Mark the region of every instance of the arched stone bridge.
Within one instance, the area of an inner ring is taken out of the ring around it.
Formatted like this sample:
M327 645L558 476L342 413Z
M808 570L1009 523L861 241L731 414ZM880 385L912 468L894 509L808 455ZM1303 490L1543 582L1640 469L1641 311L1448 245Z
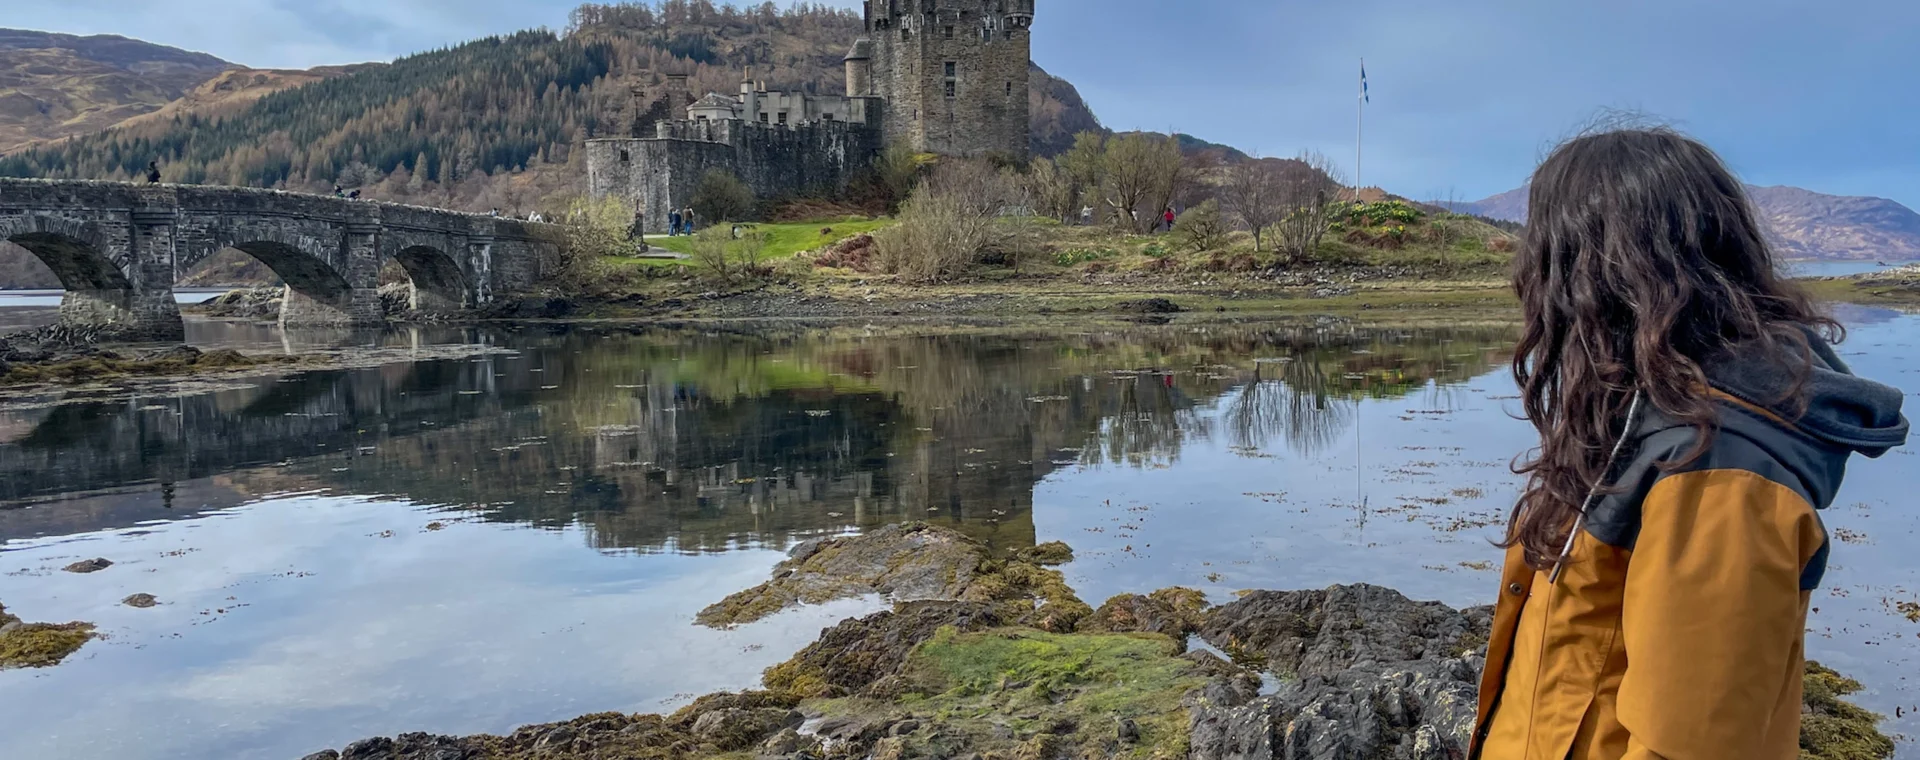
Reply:
M178 277L221 249L235 248L255 257L279 275L288 286L280 322L287 325L354 325L376 323L383 319L377 293L380 270L389 259L399 262L412 281L415 308L445 310L481 306L499 295L528 288L537 277L543 243L532 225L517 220L395 204L249 188L0 178L0 239L22 246L48 265L67 291L60 312L65 323L121 326L129 338L181 340L184 332L172 289Z

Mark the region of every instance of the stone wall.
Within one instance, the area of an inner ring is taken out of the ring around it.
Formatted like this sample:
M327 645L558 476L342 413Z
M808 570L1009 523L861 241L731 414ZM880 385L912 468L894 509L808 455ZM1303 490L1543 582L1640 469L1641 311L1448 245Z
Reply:
M688 207L702 178L711 170L725 171L741 179L761 200L804 194L831 193L845 188L851 179L868 168L881 147L880 130L848 122L824 122L794 127L767 126L739 120L660 122L655 137L590 140L587 147L590 193L594 198L617 197L634 202L646 232L666 232L669 212ZM876 110L879 104L871 99L854 99Z
M482 305L496 295L531 288L539 269L534 259L545 244L525 222L429 208L247 188L70 181L0 179L0 238L26 247L52 269L68 293L62 308L63 320L94 325L114 324L128 337L178 341L183 332L171 288L179 276L220 250L234 247L264 262L289 285L282 322L305 325L365 324L379 321L378 273L388 259L398 260L427 296L414 299L440 309ZM498 261L499 253L522 260Z

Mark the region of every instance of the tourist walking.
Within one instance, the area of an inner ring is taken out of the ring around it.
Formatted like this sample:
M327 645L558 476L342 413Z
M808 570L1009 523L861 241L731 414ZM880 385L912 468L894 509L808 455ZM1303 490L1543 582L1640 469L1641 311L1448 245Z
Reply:
M1164 212L1163 217L1165 225L1165 231L1171 232L1176 218L1175 212L1169 206Z
M693 235L697 229L695 213L691 207L686 207L682 212L683 222L685 226L685 231L687 235Z
M669 214L669 236L676 236L680 234L682 222L682 216L680 211L676 210L672 210Z
M1529 218L1512 275L1524 317L1513 371L1526 417L1541 435L1536 455L1517 469L1528 478L1501 543L1507 550L1479 700L1473 756L1482 760L1573 759L1795 760L1799 756L1804 639L1811 592L1821 587L1832 545L1817 512L1830 506L1852 454L1879 457L1908 439L1901 391L1853 375L1830 344L1844 334L1797 285L1778 276L1777 258L1742 186L1710 149L1671 130L1651 128L1587 135L1560 146L1536 170L1529 189Z

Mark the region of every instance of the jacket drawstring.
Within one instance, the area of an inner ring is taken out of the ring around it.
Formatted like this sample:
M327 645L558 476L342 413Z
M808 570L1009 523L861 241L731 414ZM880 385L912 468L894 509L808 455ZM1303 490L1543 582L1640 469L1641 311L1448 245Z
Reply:
M1571 554L1576 539L1583 527L1589 512L1599 499L1610 475L1627 443L1636 427L1644 396L1641 391L1636 390L1632 398L1623 430L1612 449L1606 464L1600 475L1593 484L1577 515L1576 520L1565 544L1550 573L1549 584L1557 583Z

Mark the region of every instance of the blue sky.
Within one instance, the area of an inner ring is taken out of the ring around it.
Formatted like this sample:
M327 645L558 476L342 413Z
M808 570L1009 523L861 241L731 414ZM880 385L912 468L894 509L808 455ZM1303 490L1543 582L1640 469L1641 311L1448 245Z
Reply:
M1605 108L1636 110L1659 117L1708 141L1751 183L1796 185L1833 194L1883 196L1920 208L1920 5L1910 0L1744 0L1479 1L1466 3L1273 0L1039 0L1034 57L1041 66L1075 83L1108 127L1183 131L1269 156L1319 149L1353 172L1358 60L1365 56L1371 83L1363 180L1405 195L1478 198L1518 186L1545 149ZM197 50L256 67L289 67L376 60L521 28L564 25L571 0L12 0L0 25L79 33L116 33Z

